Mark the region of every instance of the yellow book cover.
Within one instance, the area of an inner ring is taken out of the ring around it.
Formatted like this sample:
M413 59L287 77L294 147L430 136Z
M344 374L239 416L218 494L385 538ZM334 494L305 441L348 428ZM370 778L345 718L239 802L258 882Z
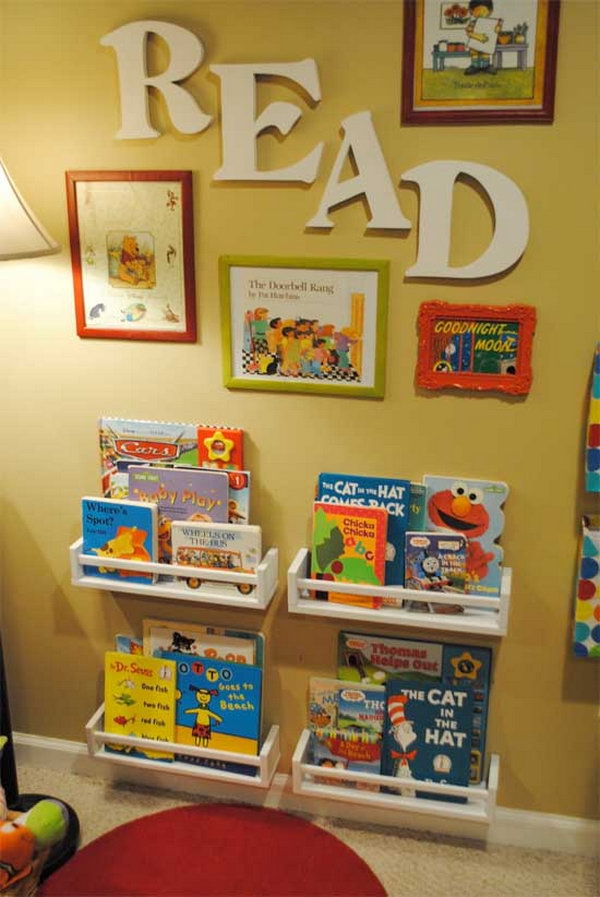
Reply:
M175 733L176 666L173 661L160 658L146 657L110 651L105 654L105 731L109 733L139 737L156 741L173 742ZM106 750L150 759L173 760L173 753L123 745L107 744Z

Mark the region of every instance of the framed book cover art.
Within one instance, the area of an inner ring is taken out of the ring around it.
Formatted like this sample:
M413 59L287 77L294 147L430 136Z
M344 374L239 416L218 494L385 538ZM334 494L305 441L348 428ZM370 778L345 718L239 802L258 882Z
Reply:
M532 382L531 352L536 323L536 309L531 306L514 304L505 306L461 305L439 301L431 301L420 305L418 320L419 339L416 378L416 386L428 389L455 388L498 391L514 395L528 394Z
M66 176L67 200L77 331L79 337L194 342L196 338L194 247L192 197L192 173L188 171L67 171Z
M322 393L377 398L383 398L385 383L386 322L389 272L389 262L379 260L363 260L227 256L220 258L224 379L226 388Z
M553 122L560 0L404 0L404 27L401 119L406 124Z

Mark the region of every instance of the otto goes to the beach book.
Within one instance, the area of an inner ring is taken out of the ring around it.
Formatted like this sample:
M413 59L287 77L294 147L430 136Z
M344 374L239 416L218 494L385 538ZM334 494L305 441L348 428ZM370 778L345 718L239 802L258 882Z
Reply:
M83 553L106 558L106 566L97 567L88 565L84 566L85 575L113 579L126 579L130 582L146 584L155 581L157 577L150 573L141 573L135 570L119 570L110 566L110 560L127 560L149 562L156 562L158 558L158 527L157 506L153 503L142 505L134 501L84 497L82 501L82 525Z
M311 578L333 582L358 583L376 586L384 584L387 531L387 511L381 508L333 504L315 501L313 508L313 525ZM315 597L335 602L372 607L381 607L381 598L329 591L331 592L315 592Z

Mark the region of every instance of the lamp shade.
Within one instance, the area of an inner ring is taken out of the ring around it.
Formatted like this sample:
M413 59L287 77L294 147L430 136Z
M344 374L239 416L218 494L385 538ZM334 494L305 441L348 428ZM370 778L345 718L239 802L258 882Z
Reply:
M57 252L60 247L48 234L21 196L0 158L0 260L35 257Z

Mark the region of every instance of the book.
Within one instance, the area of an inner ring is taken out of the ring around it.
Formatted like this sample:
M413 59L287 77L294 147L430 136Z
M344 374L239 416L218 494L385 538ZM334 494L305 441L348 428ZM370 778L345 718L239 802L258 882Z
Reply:
M505 519L502 509L509 492L507 484L503 482L445 477L426 475L424 481L427 491L427 519L425 529L433 531L445 531L449 529L466 537L468 541L467 560L467 593L499 597L501 585L503 550L497 543L503 531Z
M144 654L150 656L160 656L161 652L176 653L199 656L205 658L216 658L223 661L262 666L264 657L264 637L262 633L192 623L150 618L145 618L142 623L143 629L143 646Z
M404 796L465 803L465 798L421 792L414 786L417 781L422 781L467 786L469 781L472 704L472 690L468 687L455 687L445 683L434 684L417 681L390 679L385 684L386 719L382 745L381 770L383 775L392 776L398 779L399 787L386 786L386 791Z
M122 634L117 634L115 637L115 650L120 653L129 654L144 655L143 640L135 636L131 636Z
M471 783L478 783L482 779L485 757L487 724L492 678L492 650L487 647L388 637L376 635L340 631L338 639L338 678L358 683L383 685L391 679L437 683L441 682L458 687L469 685L473 692L473 711L471 723Z
M244 470L243 440L244 430L236 428L209 426L199 426L197 432L198 454L198 463L200 467L204 467L231 470Z
M451 531L444 532L407 532L406 537L405 566L405 588L432 593L437 592L451 592L464 593L466 588L466 575L467 541L465 536ZM419 612L459 613L464 610L463 606L437 603L433 601L425 603L406 600L403 607Z
M378 774L380 770L381 748L385 710L385 688L381 686L363 686L329 678L311 677L309 681L309 706L308 723L311 734L310 743L311 763L324 768L341 768ZM336 780L318 777L319 782L356 787L361 787L365 790L379 790L377 785L364 784L359 786L356 782L348 780Z
M129 491L130 499L141 503L152 502L158 505L159 560L164 563L170 563L172 558L171 525L173 520L189 520L193 519L216 522L228 522L229 481L227 473L222 471L185 468L181 469L147 466L130 466L129 471Z
M105 417L101 417L98 422L101 464L102 488L104 496L127 497L122 491L128 485L125 480L129 464L142 464L162 461L178 465L198 466L197 424Z
M155 741L173 742L175 733L175 693L176 671L175 663L167 659L134 656L110 650L105 656L104 719L104 729L107 733L138 737ZM123 745L107 744L106 749L110 752L124 753L132 756L172 761L173 753Z
M249 471L227 471L229 482L228 515L228 523L248 524L250 519L250 501L251 475Z
M138 572L134 570L118 570L109 566L110 559L158 562L158 527L157 504L151 503L141 506L134 501L87 497L81 499L82 515L82 549L84 554L95 555L107 558L107 566L97 567L84 565L84 575L114 580L127 580L128 582L145 584L156 581L157 575L150 573Z
M411 483L407 480L385 477L361 476L333 473L321 473L318 478L317 493L317 500L331 504L339 504L368 507L376 507L385 509L387 513L387 539L385 559L385 585L404 585L404 568L405 534L408 529L411 497Z
M171 527L172 551L172 560L174 564L196 568L200 571L203 569L255 574L261 559L261 528L257 526L225 523L221 524L196 521L173 521ZM249 594L255 589L252 583L232 583L203 580L201 572L196 576L183 579L189 588L197 588L202 585L205 590L233 591L238 590L243 594Z
M419 531L425 529L426 511L426 488L424 484L411 482L410 487L409 512L408 519L408 531Z
M213 658L186 656L171 652L162 652L161 658L173 661L176 666L177 698L175 714L175 739L178 744L233 752L241 754L257 755L260 747L262 691L262 669L252 664L238 664ZM188 755L175 753L175 759L186 762L195 760Z
M313 509L313 523L311 569L311 578L336 582L363 583L376 586L384 584L387 528L387 511L381 508L333 504L315 501ZM373 607L381 607L381 598L332 592L316 593L319 598L335 602Z

